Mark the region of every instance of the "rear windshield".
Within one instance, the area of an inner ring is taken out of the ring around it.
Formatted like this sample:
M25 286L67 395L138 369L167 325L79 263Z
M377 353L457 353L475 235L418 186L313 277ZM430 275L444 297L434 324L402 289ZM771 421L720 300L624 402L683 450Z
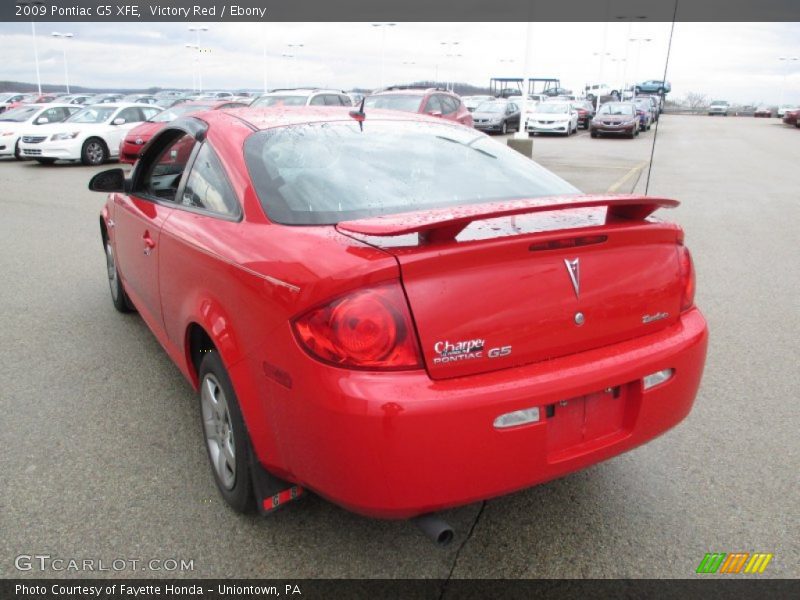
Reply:
M283 106L305 106L308 96L284 96L277 95L273 96L263 96L254 101L251 106L255 107L262 106L274 106L278 107Z
M422 98L422 96L418 95L387 94L381 95L370 96L365 99L365 108L386 109L410 112L418 112Z
M368 116L362 131L357 122L318 123L283 127L253 133L245 142L245 159L263 208L270 219L279 223L297 225L335 224L343 220L476 203L579 193L574 187L521 154L471 129L436 123L370 121Z
M195 105L179 104L163 111L159 113L149 120L151 122L170 122L184 115L211 109L212 105Z

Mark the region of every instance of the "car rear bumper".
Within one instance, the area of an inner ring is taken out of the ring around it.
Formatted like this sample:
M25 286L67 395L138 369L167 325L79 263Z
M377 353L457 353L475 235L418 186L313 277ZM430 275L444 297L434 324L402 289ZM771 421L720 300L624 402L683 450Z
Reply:
M261 387L272 403L268 410L259 404L248 417L248 421L263 409L275 440L257 439L264 423L248 423L258 457L270 468L265 449L275 443L280 459L279 473L352 511L381 518L405 518L514 492L584 468L638 446L676 425L691 411L705 362L708 333L706 323L698 309L685 312L676 324L656 333L610 346L534 364L479 375L432 381L424 371L379 373L338 369L317 363L296 346L282 359L295 367L281 383ZM499 431L492 425L499 415L532 407L540 408L540 421ZM232 370L234 382L258 372L261 380L275 368L257 359L244 360ZM663 369L674 369L670 380L644 391L642 378Z

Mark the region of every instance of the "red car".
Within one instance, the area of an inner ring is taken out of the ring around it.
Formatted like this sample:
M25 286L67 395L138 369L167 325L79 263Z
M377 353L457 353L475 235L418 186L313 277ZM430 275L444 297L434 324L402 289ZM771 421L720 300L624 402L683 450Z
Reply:
M772 111L769 107L763 106L759 106L754 112L754 117L759 118L759 117L764 118L772 118Z
M423 114L457 122L470 127L474 126L472 114L457 95L448 91L436 88L391 87L365 98L365 108L372 109L388 109Z
M800 108L792 110L787 110L784 115L782 122L789 125L794 125L800 129Z
M383 518L407 518L514 492L589 466L643 444L679 423L691 410L706 360L707 325L694 303L695 273L680 227L648 216L657 210L677 206L675 200L629 195L586 195L526 157L469 128L438 119L394 111L297 107L200 112L171 122L151 140L128 179L121 168L94 176L89 189L110 193L99 220L113 305L121 312L136 309L199 396L207 452L221 496L237 511L256 505L266 513L310 490L352 511Z
M198 112L227 108L237 108L247 106L244 102L232 102L228 101L212 102L188 102L179 104L160 112L153 118L130 130L120 143L119 154L120 162L130 164L135 163L146 143L168 123L182 116Z

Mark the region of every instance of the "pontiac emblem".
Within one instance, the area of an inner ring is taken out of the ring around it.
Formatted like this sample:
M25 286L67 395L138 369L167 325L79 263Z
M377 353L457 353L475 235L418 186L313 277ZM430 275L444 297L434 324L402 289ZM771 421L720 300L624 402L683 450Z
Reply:
M576 258L570 261L569 259L564 259L564 262L571 280L576 296L576 298L579 298L580 288L579 259L580 258Z
M144 141L140 137L136 139L135 142L138 145L143 145Z

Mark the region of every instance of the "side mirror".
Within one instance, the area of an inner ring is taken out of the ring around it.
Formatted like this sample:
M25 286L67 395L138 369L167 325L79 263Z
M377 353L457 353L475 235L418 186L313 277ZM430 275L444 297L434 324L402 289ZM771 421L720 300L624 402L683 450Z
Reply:
M39 117L36 121L36 123L37 125L50 123L49 122L49 119L46 117Z
M110 193L116 193L114 192L124 193L128 191L128 184L123 169L119 168L115 168L100 172L92 177L88 186L91 191Z
M126 119L125 119L121 117L116 117L112 122L113 125L122 125L126 123Z
M442 117L442 112L440 111L431 111L428 113L430 116L437 117Z

